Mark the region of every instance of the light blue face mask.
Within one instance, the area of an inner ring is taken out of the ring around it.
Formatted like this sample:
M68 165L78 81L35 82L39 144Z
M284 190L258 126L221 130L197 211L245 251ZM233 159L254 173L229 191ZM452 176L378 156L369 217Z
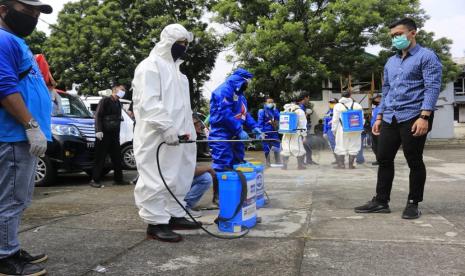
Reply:
M273 109L274 108L274 104L272 103L268 103L264 105L266 106L264 107L270 108L268 109Z
M403 50L409 47L410 43L410 42L405 34L401 35L399 35L392 38L392 46L399 50Z

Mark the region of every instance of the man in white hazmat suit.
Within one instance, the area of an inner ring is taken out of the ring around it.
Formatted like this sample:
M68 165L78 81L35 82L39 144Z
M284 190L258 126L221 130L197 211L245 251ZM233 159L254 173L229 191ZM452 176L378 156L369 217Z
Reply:
M336 105L334 106L332 122L332 129L331 129L335 136L335 149L334 151L336 156L337 166L336 168L341 169L345 169L345 156L349 154L349 169L355 169L354 162L356 157L361 148L361 132L344 132L343 127L341 122L342 118L342 113L346 111L351 109L356 110L363 110L362 106L351 98L351 93L348 91L344 91L341 95L342 97Z
M161 146L159 158L162 173L167 184L181 202L185 204L184 199L190 188L194 175L196 160L196 144L179 144L179 136L188 134L191 140L196 140L196 132L193 124L188 81L187 77L180 72L179 68L189 43L193 41L193 35L182 26L178 24L173 24L165 27L161 34L161 39L147 58L140 63L136 69L133 84L133 106L136 123L133 144L137 168L140 175L135 188L135 200L138 207L140 216L148 225L146 237L169 242L178 242L182 240L181 236L171 230L196 229L199 225L184 218L186 213L175 201L166 189L157 169L157 148L163 141L167 144Z
M282 169L287 171L287 166L290 156L296 156L298 163L298 169L301 170L305 169L304 160L306 152L303 143L307 134L307 130L306 128L307 124L306 113L302 110L300 106L294 103L284 105L284 112L293 112L297 114L298 121L297 132L294 134L284 134L282 138L282 150L281 154L283 158L283 165Z

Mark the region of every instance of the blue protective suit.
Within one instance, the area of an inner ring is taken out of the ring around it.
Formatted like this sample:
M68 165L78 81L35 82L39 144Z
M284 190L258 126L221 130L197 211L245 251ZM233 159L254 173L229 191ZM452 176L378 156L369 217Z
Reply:
M245 69L239 68L232 75L227 78L225 82L216 89L212 94L210 102L210 131L209 140L224 140L237 139L244 126L250 131L257 127L257 123L248 112L246 99L243 93L242 89L246 82L254 76ZM244 162L245 151L245 147L243 143L210 142L209 144L212 151L213 164L212 166L215 171L222 171L232 169L233 165Z
M333 109L330 108L326 114L325 116L324 125L324 131L323 129L324 134L326 134L328 141L332 151L334 152L335 148L335 138L334 134L331 129L332 127L332 125Z
M279 143L280 138L276 128L273 125L273 121L276 122L277 127L279 124L279 120L280 112L275 108L269 108L265 106L264 109L260 109L258 113L258 126L263 133L265 133L265 139L274 139L279 140L275 142L263 142L263 151L267 156L272 149L275 153L280 151L280 141Z

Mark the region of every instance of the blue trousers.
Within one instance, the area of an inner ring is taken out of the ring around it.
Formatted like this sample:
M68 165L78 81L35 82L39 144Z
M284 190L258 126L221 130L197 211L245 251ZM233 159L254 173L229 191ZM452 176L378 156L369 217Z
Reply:
M212 168L216 171L222 171L232 169L235 164L239 164L244 162L245 152L245 147L243 143L235 143L217 142L209 143L211 150L212 157L213 161ZM227 139L232 139L230 138L224 138Z
M357 156L356 157L356 162L357 164L361 164L365 163L364 152L364 141L366 137L366 134L362 134L361 137L362 141L361 146L361 148Z
M194 177L194 179L190 190L186 195L185 199L186 205L187 208L192 209L199 201L203 195L211 186L213 182L213 181L212 177L210 173L207 172L199 176Z
M265 137L267 139L276 139L277 141L266 142L262 142L263 144L263 150L266 156L271 151L276 152L280 152L281 148L281 145L279 141L280 139L279 135L276 133L267 133Z
M5 258L17 252L20 248L18 234L21 217L23 212L31 203L34 186L34 180L37 163L37 158L33 156L29 153L30 145L26 142L8 143L0 142L0 236L0 259Z

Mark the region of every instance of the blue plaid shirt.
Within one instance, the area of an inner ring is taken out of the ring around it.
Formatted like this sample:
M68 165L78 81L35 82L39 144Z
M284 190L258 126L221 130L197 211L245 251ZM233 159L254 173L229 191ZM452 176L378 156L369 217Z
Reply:
M431 50L424 48L417 44L416 46L409 50L407 55L403 60L401 52L391 57L387 62L384 69L384 83L382 89L383 95L380 106L380 114L383 114L383 120L388 123L392 122L394 116L398 122L404 122L420 115L422 110L430 111L434 111L441 87L442 71L442 65L437 55Z

